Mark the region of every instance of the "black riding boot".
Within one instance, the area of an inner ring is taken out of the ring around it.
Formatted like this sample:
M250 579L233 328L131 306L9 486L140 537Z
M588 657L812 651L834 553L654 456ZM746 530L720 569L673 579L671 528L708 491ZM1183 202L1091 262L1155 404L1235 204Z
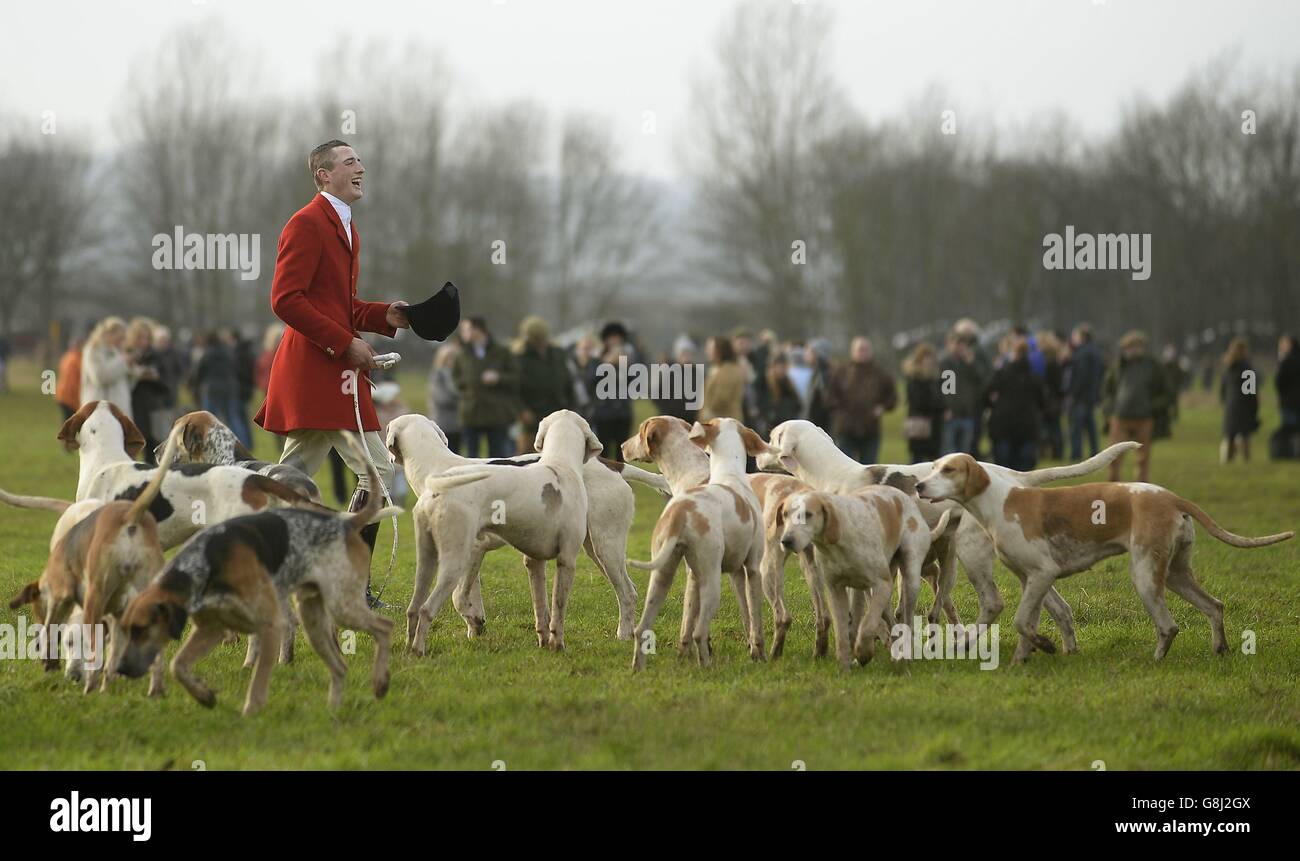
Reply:
M379 523L372 523L361 528L360 535L370 549L372 559L379 529ZM369 492L357 487L349 504L348 511L353 512L361 510L369 499ZM373 609L381 609L386 606L372 594L370 580L368 571L366 590L367 604Z

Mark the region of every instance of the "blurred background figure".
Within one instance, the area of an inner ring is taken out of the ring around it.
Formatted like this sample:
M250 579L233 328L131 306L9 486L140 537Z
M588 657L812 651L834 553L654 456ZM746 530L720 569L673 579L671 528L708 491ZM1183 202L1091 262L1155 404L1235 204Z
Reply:
M743 413L741 421L751 426L757 420L758 400L758 390L764 374L767 358L765 353L761 353L750 329L744 326L735 328L731 333L730 340L738 364L745 373L745 384L743 394Z
M1291 458L1300 458L1300 354L1295 337L1291 335L1283 335L1278 342L1278 367L1275 382L1281 416L1281 424L1270 440L1271 456L1278 459Z
M825 429L832 429L833 421L829 399L829 389L833 367L831 363L832 347L828 338L814 338L809 341L803 353L803 358L810 371L806 392L802 395L804 403L804 418Z
M1259 428L1258 407L1258 376L1250 361L1248 340L1239 336L1232 339L1222 361L1224 369L1220 384L1220 399L1224 410L1222 430L1224 435L1220 445L1220 463L1225 464L1231 462L1238 452L1242 460L1248 462L1250 457L1250 436Z
M1103 413L1107 418L1111 443L1132 440L1143 445L1135 453L1138 481L1149 481L1151 446L1156 417L1168 409L1170 400L1165 373L1155 360L1146 354L1147 339L1144 333L1134 330L1125 334L1119 342L1120 356L1103 381ZM1123 455L1111 463L1110 480L1119 482L1123 459Z
M590 423L596 399L595 392L595 366L599 364L599 342L593 334L589 332L583 334L573 346L572 367L575 383L576 399L580 405L579 411Z
M376 385L372 392L372 397L380 427L380 437L386 440L388 424L395 418L412 412L400 398L401 388L397 382L386 381ZM408 489L404 472L400 468L395 471L393 486L388 489L394 504L404 508Z
M1179 415L1178 397L1191 373L1185 368L1177 347L1173 344L1166 344L1160 354L1160 368L1165 377L1165 388L1168 395L1165 408L1156 413L1152 439L1163 439L1172 437L1173 425L1177 422Z
M133 319L127 329L126 352L132 367L132 412L135 423L145 437L144 461L156 464L154 449L166 437L173 419L168 410L169 392L164 380L161 356L154 348L153 337L155 323L147 318L139 317Z
M826 402L830 415L832 434L841 450L864 465L877 463L881 437L880 422L883 414L894 409L898 402L893 375L876 364L873 346L869 338L859 335L851 341L849 361L832 371L826 391Z
M1061 460L1064 454L1064 443L1061 425L1061 411L1065 396L1064 389L1064 346L1053 331L1041 331L1035 336L1043 359L1044 404L1041 449L1052 459Z
M127 332L125 322L119 317L111 316L103 319L91 331L82 354L80 395L82 404L98 400L109 400L128 416L132 417L130 365L125 349Z
M1089 456L1097 454L1099 450L1095 413L1100 400L1105 371L1104 362L1099 349L1093 342L1092 327L1086 323L1081 323L1072 331L1070 343L1071 348L1065 387L1066 406L1069 428L1072 460L1078 461L1083 459L1083 440L1086 434L1089 446Z
M1034 373L1030 361L1030 349L1027 337L1020 335L1010 339L1005 361L992 374L985 397L990 411L988 427L996 464L1025 472L1036 468L1038 444L1046 395L1043 380Z
M600 333L600 353L598 359L589 359L586 368L587 384L593 398L589 420L592 429L604 446L603 457L622 462L621 443L630 435L633 419L633 404L631 399L622 395L627 391L621 386L596 386L603 366L610 367L609 374L619 370L619 358L624 358L628 367L638 362L639 358L626 329L620 322L612 321L604 325Z
M744 422L744 402L749 373L747 365L742 365L734 350L731 340L725 336L715 336L707 342L707 352L709 364L704 386L703 402L698 418L703 422L713 418L730 417Z
M944 407L940 454L962 452L974 455L977 451L977 432L987 378L986 371L976 360L974 351L975 337L969 331L960 332L954 327L946 339L946 349L941 361L941 369L947 375L950 371L951 386L945 386L941 380L940 390Z
M520 377L518 390L520 405L518 417L519 430L517 449L520 454L534 451L534 442L540 420L551 413L563 409L572 409L577 406L574 389L574 382L567 357L562 349L551 344L550 326L539 316L528 316L520 323L518 342L513 347Z
M81 405L80 394L82 366L83 339L73 337L59 361L56 374L56 385L55 398L62 412L64 421L71 417Z
M791 378L789 360L784 352L771 352L766 362L765 376L757 391L757 414L754 429L766 439L770 436L772 429L783 422L800 418L803 412L803 402Z
M0 334L0 393L5 393L9 391L8 378L8 362L10 351L10 345L7 337Z
M698 349L694 341L686 334L682 334L674 341L672 358L660 368L660 388L654 402L657 414L673 416L692 423L697 419L702 396L703 376L699 371ZM687 398L686 380L691 381L695 398ZM675 381L681 381L681 385L674 385Z
M940 390L939 369L937 354L934 346L927 341L921 341L915 348L910 356L904 361L902 370L905 378L907 414L903 427L912 463L935 460L939 457L943 422L944 400Z
M461 453L462 436L459 412L459 399L452 368L462 348L454 340L450 340L436 349L428 377L427 390L427 414L443 431L447 438L449 450L456 453Z
M277 322L267 326L263 333L261 347L254 366L254 387L264 396L268 388L271 366L284 334L285 328L283 323Z
M240 384L235 361L234 336L229 330L222 329L199 336L196 340L200 347L201 352L192 372L191 384L201 408L210 412L229 427L239 440L251 449L248 426L240 401Z
M462 326L463 348L453 363L453 374L460 400L458 408L466 456L479 458L481 445L486 446L486 457L505 458L515 453L509 437L509 429L517 414L519 377L517 364L510 350L493 339L483 318L471 317Z

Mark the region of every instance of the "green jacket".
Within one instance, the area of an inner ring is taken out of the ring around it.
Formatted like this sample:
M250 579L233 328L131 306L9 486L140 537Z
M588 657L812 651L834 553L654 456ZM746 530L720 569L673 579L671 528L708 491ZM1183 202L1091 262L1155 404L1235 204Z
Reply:
M1103 382L1102 405L1103 414L1108 417L1114 416L1123 419L1159 418L1167 414L1173 401L1166 374L1157 361L1149 356L1144 355L1132 360L1121 359L1109 369Z
M519 380L518 364L513 354L504 346L489 339L482 359L477 356L472 346L465 345L453 364L452 373L460 399L458 412L462 426L467 428L507 427L515 421L519 410L518 392ZM499 379L494 385L487 385L482 380L483 372L490 369L498 371Z
M564 351L558 347L548 346L541 354L525 346L515 354L519 371L519 395L522 409L533 413L526 430L534 429L542 418L557 410L574 408L576 399L573 378L570 372Z

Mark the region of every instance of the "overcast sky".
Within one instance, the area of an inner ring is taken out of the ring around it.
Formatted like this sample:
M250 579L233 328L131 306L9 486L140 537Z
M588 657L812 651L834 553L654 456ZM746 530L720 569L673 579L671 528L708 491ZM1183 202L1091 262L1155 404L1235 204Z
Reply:
M554 115L574 108L598 112L617 124L629 169L661 176L675 174L674 140L685 117L690 73L704 62L722 20L734 4L720 0L350 0L48 0L20 3L6 10L6 40L0 55L0 111L37 122L41 110L56 110L61 129L106 131L132 57L151 48L183 22L219 17L261 54L265 70L281 93L307 92L316 56L342 32L361 37L418 38L443 52L455 73L460 97L495 102L522 97L535 99ZM960 113L991 114L1008 125L1045 109L1065 111L1087 134L1105 133L1115 125L1121 108L1139 94L1159 98L1168 93L1195 67L1234 49L1245 66L1270 72L1300 61L1300 3L1295 0L926 0L806 0L833 9L835 22L833 69L855 105L872 117L897 113L933 83L945 88ZM651 137L640 132L644 110L655 111L659 132Z

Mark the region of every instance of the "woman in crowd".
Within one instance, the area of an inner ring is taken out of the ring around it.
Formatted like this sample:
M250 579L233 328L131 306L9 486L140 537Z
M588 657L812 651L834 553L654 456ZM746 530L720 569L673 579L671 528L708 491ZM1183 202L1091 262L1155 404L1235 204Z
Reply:
M550 342L550 326L541 317L529 316L520 323L518 340L513 348L518 362L520 411L518 417L519 432L517 447L521 454L534 451L534 441L540 421L553 412L564 409L573 409L576 405L574 383L564 351Z
M126 340L126 352L133 368L132 411L135 423L145 437L144 459L147 463L156 463L154 451L170 428L172 418L168 413L169 392L164 382L161 356L153 347L153 321L143 317L136 317L128 326Z
M114 404L128 416L132 417L131 390L131 365L125 350L127 331L126 325L120 317L111 316L102 320L95 326L87 340L82 356L80 397L82 404L98 400L106 400Z
M442 345L436 350L428 379L427 414L443 431L447 438L449 450L458 453L461 449L461 427L458 411L460 398L456 387L452 369L460 349L453 339Z
M1069 356L1061 341L1052 331L1042 331L1037 334L1036 340L1044 358L1044 385L1046 398L1043 414L1043 427L1042 450L1053 459L1060 460L1064 455L1064 440L1061 424L1062 408L1065 396L1064 364Z
M1043 383L1033 372L1030 365L1028 340L1017 335L1011 343L1009 359L993 373L986 392L986 402L990 409L988 428L994 451L994 459L997 464L1020 471L1034 470L1037 463L1037 444L1042 425L1043 408L1046 398Z
M747 369L739 363L729 338L722 335L709 339L706 350L710 366L706 375L702 405L699 415L701 422L714 418L728 417L743 421L744 392L747 381Z
M1250 437L1260 426L1258 415L1258 379L1250 361L1248 341L1239 336L1232 339L1223 358L1224 371L1220 383L1220 397L1224 410L1222 429L1223 437L1220 446L1220 461L1225 464L1232 461L1235 455L1240 451L1242 461L1249 461L1250 450L1249 445Z
M800 418L803 408L803 403L789 373L789 362L784 352L774 351L769 353L764 380L757 390L758 423L756 429L764 438L769 437L772 429L785 421Z
M60 359L57 371L57 379L55 396L63 414L64 422L75 413L82 403L80 397L84 341L79 338L74 338Z
M934 346L927 341L921 341L904 363L902 368L905 380L907 407L907 416L904 423L904 435L908 442L911 459L913 463L937 460L939 456L944 408L944 399L940 388L938 358Z

